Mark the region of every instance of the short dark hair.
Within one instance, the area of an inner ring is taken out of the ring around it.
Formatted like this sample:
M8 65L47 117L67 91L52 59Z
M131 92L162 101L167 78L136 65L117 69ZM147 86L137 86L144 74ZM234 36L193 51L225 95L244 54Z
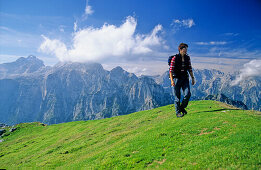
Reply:
M188 45L184 43L180 43L179 48L178 46L178 50L180 50L184 48L188 48Z

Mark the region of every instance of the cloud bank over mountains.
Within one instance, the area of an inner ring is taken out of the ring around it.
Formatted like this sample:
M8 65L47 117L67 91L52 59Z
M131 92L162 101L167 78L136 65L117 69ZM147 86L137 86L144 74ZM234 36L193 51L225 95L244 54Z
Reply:
M241 73L240 74L232 83L232 86L239 84L240 82L248 78L253 77L261 76L261 60L258 60L254 59L256 60L251 60L251 61L245 64L244 65L243 69L240 70Z
M38 51L48 54L52 54L56 56L60 61L64 61L81 62L94 61L98 62L113 56L114 58L131 57L135 57L135 55L148 54L154 52L155 48L163 46L166 47L164 40L161 38L161 34L163 27L160 25L156 25L152 31L148 34L139 34L135 33L136 28L137 24L137 20L133 16L128 16L122 25L118 26L107 24L106 23L100 28L86 27L88 28L81 29L73 33L72 43L70 46L66 46L65 43L57 39L51 39L42 34L44 40L40 46Z

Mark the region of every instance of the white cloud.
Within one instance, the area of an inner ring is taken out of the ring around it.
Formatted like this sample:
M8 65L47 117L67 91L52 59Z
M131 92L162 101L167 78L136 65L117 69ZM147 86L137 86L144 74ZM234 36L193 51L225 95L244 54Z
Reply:
M261 76L261 60L258 60L254 59L256 60L251 60L251 61L245 64L244 65L243 69L240 70L241 73L240 74L232 83L232 87L234 85L236 85L241 82L241 81L251 77L254 77Z
M224 33L225 36L238 36L240 34L238 33L234 33L228 32L230 33Z
M15 31L11 29L3 26L0 26L0 30L9 31Z
M196 42L197 45L224 45L228 43L224 41L211 41L209 42Z
M188 20L184 20L182 21L183 25L189 28L190 28L194 25L195 25L194 21L191 19L186 19Z
M152 49L149 47L154 46L161 45L162 40L158 35L157 37L158 32L162 30L162 26L161 25L157 25L153 30L151 34L149 35L136 35L136 47L134 47L133 52L134 54L138 54L152 52Z
M162 29L162 25L157 25L150 34L145 35L143 34L135 34L137 23L134 17L129 16L122 25L118 27L114 25L105 24L100 28L87 27L76 32L73 35L72 45L68 49L65 44L59 40L54 39L52 40L44 36L43 35L44 40L39 49L42 52L50 54L53 54L62 61L82 62L91 61L96 61L100 62L106 59L110 61L112 56L115 59L125 57L133 57L138 55L147 54L154 52L154 47L164 46L164 42L158 34Z
M175 23L179 23L177 24L181 23L181 21L177 19L172 21Z
M64 32L65 25L64 27L64 25L60 25L59 28L60 32Z
M93 14L94 11L93 10L91 6L89 5L88 4L88 0L86 2L85 13L86 15L90 15Z
M212 42L208 42L212 45L224 45L228 43L224 41L219 42L211 41Z
M173 28L177 30L182 27L189 28L190 28L195 25L195 23L193 19L180 20L176 19L175 19L171 25L172 25L175 27Z
M44 38L44 42L40 45L40 51L44 51L47 54L53 54L58 57L60 61L66 61L66 60L68 57L67 51L68 51L65 45L65 44L58 40L51 40L43 35L41 36Z
M205 52L200 54L200 56L209 57L215 57L220 56L224 58L233 59L246 59L253 60L251 59L261 58L261 50L256 50L250 51L249 49L243 48L234 48L222 46L212 46Z
M220 70L224 72L231 72L240 71L240 68L245 64L255 59L260 59L261 57L261 51L259 50L250 51L249 49L243 48L235 48L220 46L207 46L206 45L207 49L202 48L203 51L198 52L192 51L190 54L193 66L203 69L204 68L211 69L211 67Z
M107 64L102 64L105 70L110 70L118 66L122 67L125 70L138 76L145 75L161 75L167 71L168 69L168 65L166 61L159 61L152 60L148 61L141 61L137 62L137 61L122 62L118 62Z
M138 76L145 75L149 75L149 71L150 72L146 67L145 69L143 65L143 67L133 66L128 68L125 70L131 73L133 73Z
M74 32L76 32L78 27L77 22L76 20L74 23Z
M239 70L237 69L244 64L250 61L249 59L245 59L229 58L217 56L211 56L211 57L206 54L200 53L191 53L190 55L193 69L194 68L201 69L216 69L226 73L232 73Z

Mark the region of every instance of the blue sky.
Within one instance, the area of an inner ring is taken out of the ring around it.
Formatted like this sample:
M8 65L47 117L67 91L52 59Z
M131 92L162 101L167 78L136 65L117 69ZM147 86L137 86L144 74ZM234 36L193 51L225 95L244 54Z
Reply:
M226 72L238 71L244 68L244 64L261 59L261 0L215 0L211 1L203 0L194 1L190 0L185 1L181 0L68 0L0 0L0 63L13 61L22 56L35 55L44 61L46 65L53 65L60 61L71 61L84 62L93 61L101 63L107 70L119 65L128 71L138 74L161 74L168 69L167 62L168 56L177 53L177 45L183 41L189 45L188 53L191 57L193 67L201 69L206 68L214 68Z

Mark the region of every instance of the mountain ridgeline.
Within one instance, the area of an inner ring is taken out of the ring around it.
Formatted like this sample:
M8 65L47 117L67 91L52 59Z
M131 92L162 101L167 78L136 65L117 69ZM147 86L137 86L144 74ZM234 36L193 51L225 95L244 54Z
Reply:
M97 63L59 63L52 67L45 66L42 61L34 56L30 56L26 58L20 58L14 62L10 63L0 64L0 117L1 123L14 124L25 122L32 122L39 121L47 124L51 124L81 120L89 120L105 118L128 114L138 111L152 109L161 106L167 105L173 103L173 97L167 72L161 76L145 76L137 77L135 74L129 73L120 67L115 68L110 71L103 69L102 65ZM221 100L230 104L236 104L236 106L245 109L250 109L261 110L260 89L260 79L255 79L241 82L238 86L230 86L231 81L235 79L235 75L225 74L216 70L200 70L194 69L194 73L196 78L196 84L191 86L192 100L206 99Z
M46 67L39 65L38 70L34 68L34 72L27 72L31 69L30 66L35 67L39 60L31 56L27 58L19 59L15 62L10 64L6 67L7 64L0 65L3 77L0 81L0 115L2 123L13 124L24 122L40 121L47 124L51 124L79 120L88 120L106 118L130 113L142 110L146 110L169 104L171 100L170 94L164 93L164 89L151 78L145 77L139 78L133 74L125 71L119 66L109 71L104 70L101 64L93 63L59 63L53 67ZM21 70L18 75L17 69ZM25 63L20 64L20 60ZM9 78L6 73L10 73ZM28 68L22 69L23 66Z

